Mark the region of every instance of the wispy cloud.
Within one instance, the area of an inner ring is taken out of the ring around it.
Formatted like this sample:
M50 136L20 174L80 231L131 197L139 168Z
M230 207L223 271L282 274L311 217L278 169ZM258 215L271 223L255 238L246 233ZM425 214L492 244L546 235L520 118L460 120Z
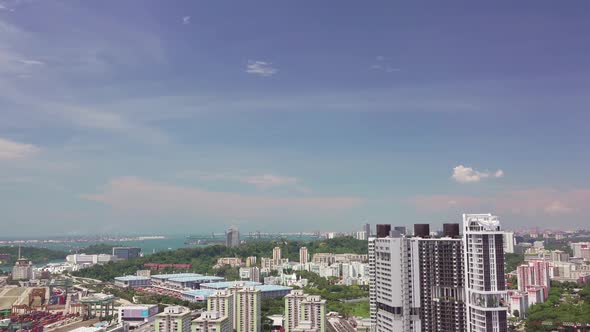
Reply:
M299 192L311 192L308 188L302 184L298 178L289 176L284 176L271 173L253 174L247 172L241 171L213 172L188 171L186 172L182 172L178 175L183 178L189 178L194 177L201 180L214 181L232 181L255 186L256 188L265 190L277 187L289 187L294 189Z
M363 204L364 200L360 197L346 196L286 197L279 197L255 195L248 195L230 192L215 192L193 187L179 186L156 182L136 177L113 178L100 193L83 195L82 198L110 205L116 209L142 214L156 215L184 214L202 217L235 218L259 218L285 216L285 211L289 211L289 215L334 215L349 209L357 207Z
M298 184L298 180L293 177L289 177L281 176L270 174L263 174L261 175L249 176L243 179L243 182L250 184L262 189L267 188L278 186L294 186Z
M0 160L13 160L26 158L36 154L41 150L37 146L30 144L25 144L2 138L0 138Z
M380 55L375 58L375 63L374 63L369 67L373 70L375 70L382 71L388 73L397 72L401 70L400 68L395 67L391 65L386 57Z
M182 23L185 25L190 24L191 20L191 16L185 16L183 17L182 18Z
M590 199L590 189L561 190L541 188L523 190L507 191L489 195L474 196L462 195L421 195L410 198L410 202L420 210L431 212L453 211L458 212L472 210L486 210L498 213L529 217L550 216L590 212L590 208L587 203Z
M483 179L490 177L496 178L500 178L504 176L504 172L500 169L492 173L488 171L478 171L470 167L467 167L463 165L459 165L453 168L452 179L460 183L472 183L481 181Z
M19 62L26 65L44 65L45 63L41 61L37 60L27 59L20 59Z
M246 72L250 74L259 75L257 76L267 77L272 76L278 73L278 69L272 66L272 63L263 61L255 61L249 60L247 66Z

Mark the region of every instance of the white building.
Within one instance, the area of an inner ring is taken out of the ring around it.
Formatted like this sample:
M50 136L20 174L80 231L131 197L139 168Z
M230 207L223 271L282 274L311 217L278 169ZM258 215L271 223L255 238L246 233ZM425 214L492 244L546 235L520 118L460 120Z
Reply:
M25 258L19 257L16 262L12 270L12 280L26 280L33 279L34 276L33 271L33 266L32 262Z
M372 237L371 236L368 240L368 255L369 267L368 265L369 273L369 293L370 315L371 325L375 327L376 321L377 304L376 291L376 261L375 242L376 238Z
M115 277L114 280L114 285L122 288L126 288L145 287L150 286L151 282L151 281L150 277L134 276L124 276L120 277Z
M500 227L499 217L488 214L463 214L463 221L464 271L465 272L467 331L472 332L499 331L507 331L507 295L504 271L504 260L503 243L504 235Z
M504 235L504 252L507 253L514 253L514 247L515 243L514 232L505 232Z
M574 257L582 258L585 260L590 260L590 242L578 242L576 243L570 243L570 247L572 248Z
M528 295L529 294L525 293L516 292L510 296L510 306L511 314L513 314L515 310L518 310L519 316L520 317L524 317L529 307L528 299Z
M159 309L157 304L146 304L142 305L136 305L122 306L118 308L118 320L119 324L126 323L131 327L135 327L146 323L150 323L154 321Z
M107 254L91 254L89 255L81 253L83 254L74 254L66 256L66 261L74 265L89 265L104 264L116 260L115 256Z
M409 331L421 331L421 322L416 308L420 308L420 294L419 273L411 273L412 266L418 267L418 242L406 241L402 236L396 237L377 238L374 242L375 268L375 294L377 310L375 314L376 332Z

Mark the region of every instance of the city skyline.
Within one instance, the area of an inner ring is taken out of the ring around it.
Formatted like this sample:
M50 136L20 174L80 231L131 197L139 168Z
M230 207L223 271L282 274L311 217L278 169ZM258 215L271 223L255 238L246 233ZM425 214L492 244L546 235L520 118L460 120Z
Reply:
M360 230L364 222L402 224L459 222L463 212L497 214L510 229L533 226L575 229L587 225L590 184L585 176L590 157L586 88L590 82L589 49L577 36L590 28L589 3L571 3L556 10L552 1L434 4L363 4L346 1L327 3L249 4L222 2L200 4L181 0L174 5L153 1L83 3L0 0L0 179L1 225L4 237L106 233L135 234L209 233L234 225L243 230L293 231Z

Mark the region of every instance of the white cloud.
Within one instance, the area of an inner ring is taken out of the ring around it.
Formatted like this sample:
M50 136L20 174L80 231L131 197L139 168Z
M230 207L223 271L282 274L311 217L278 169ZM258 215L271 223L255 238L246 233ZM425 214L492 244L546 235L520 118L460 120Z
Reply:
M184 16L182 19L182 23L186 25L189 24L190 24L191 16Z
M389 64L386 57L381 55L376 57L377 62L371 65L370 67L372 70L376 70L381 71L388 73L397 72L401 70L402 69L394 67L390 64Z
M46 63L37 60L27 59L20 59L19 62L26 65L43 65Z
M247 73L254 74L259 76L268 77L273 75L277 73L279 69L272 67L272 63L267 62L263 61L255 61L249 60L248 63L246 71Z
M452 178L456 181L460 183L467 183L478 182L486 178L491 177L498 178L503 177L504 173L501 169L497 170L492 174L488 171L478 171L470 167L466 167L463 165L459 165L455 167L454 166L453 171Z
M544 211L549 214L565 214L570 213L574 211L574 209L568 206L561 202L556 200L557 201L552 201L550 204L545 207Z
M37 153L41 149L31 144L26 144L20 143L6 139L0 138L0 160L13 160L26 158Z

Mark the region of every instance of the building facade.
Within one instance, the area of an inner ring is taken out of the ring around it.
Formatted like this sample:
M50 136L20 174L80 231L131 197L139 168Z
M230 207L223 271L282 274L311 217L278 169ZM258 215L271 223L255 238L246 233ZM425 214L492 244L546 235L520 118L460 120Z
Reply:
M309 260L309 256L308 249L305 247L301 247L299 251L299 260L300 264L307 264Z
M226 246L231 247L236 247L240 245L240 236L238 228L234 227L230 227L226 232L226 240L225 242Z
M319 296L307 296L301 303L301 311L300 315L301 319L300 323L303 322L310 322L310 328L318 332L326 332L326 301ZM302 324L298 324L299 326Z
M388 225L378 225L378 233L383 237L369 238L369 296L371 315L371 323L376 332L411 331L488 331L503 332L507 330L506 316L507 302L503 266L503 237L499 229L495 229L491 234L472 228L466 239L460 235L461 225L455 224L443 224L443 231L440 237L433 237L428 224L415 224L413 236L404 235L401 228L393 229ZM472 316L472 325L469 324L468 314Z
M118 260L128 260L138 258L141 256L141 248L137 247L113 247L112 251L112 255Z
M418 243L401 236L393 237L387 236L374 239L375 272L374 281L375 285L376 311L373 315L375 319L376 332L411 331L421 331L421 322L419 318L420 306L420 292L419 273L415 273L419 266L419 252ZM380 234L386 234L383 230Z
M238 327L233 324L235 324L234 315L234 298L231 292L227 290L219 290L221 291L216 291L208 297L207 302L207 310L212 312L216 312L223 316L227 316L230 327L232 331Z
M181 306L170 306L165 308L163 312L156 315L155 324L155 332L191 332L191 313L189 309L185 307Z
M421 310L420 315L422 327L422 331L466 331L465 310L465 286L463 280L463 250L462 241L458 236L458 226L456 235L436 238L413 239L418 242L419 249Z
M32 262L25 258L19 257L16 262L12 270L12 280L28 280L33 279L33 266Z
M376 238L370 237L368 240L368 254L369 276L369 295L370 315L371 325L376 326L377 301L376 292L376 261L375 242Z
M201 312L201 316L192 321L191 328L191 332L233 332L230 321L228 317L223 315L218 312L212 311Z
M517 276L518 290L523 291L527 291L531 286L538 287L543 287L544 289L545 299L548 295L548 291L550 287L550 272L551 266L549 262L545 260L533 260L517 267Z
M292 332L294 328L298 327L301 316L301 303L305 300L307 296L303 290L294 290L285 297L284 326L285 332Z
M261 292L259 289L252 287L244 287L237 292L237 332L261 332Z
M508 304L504 267L504 235L500 227L499 217L489 214L463 214L463 221L464 275L465 273L467 332L485 332L489 331L500 332L507 332L507 316Z
M514 247L515 243L514 232L505 232L504 235L504 252L507 253L514 253Z
M118 308L118 321L120 324L125 323L132 327L151 322L155 321L155 317L158 313L159 309L157 304L147 304L143 305L136 305L122 306Z

